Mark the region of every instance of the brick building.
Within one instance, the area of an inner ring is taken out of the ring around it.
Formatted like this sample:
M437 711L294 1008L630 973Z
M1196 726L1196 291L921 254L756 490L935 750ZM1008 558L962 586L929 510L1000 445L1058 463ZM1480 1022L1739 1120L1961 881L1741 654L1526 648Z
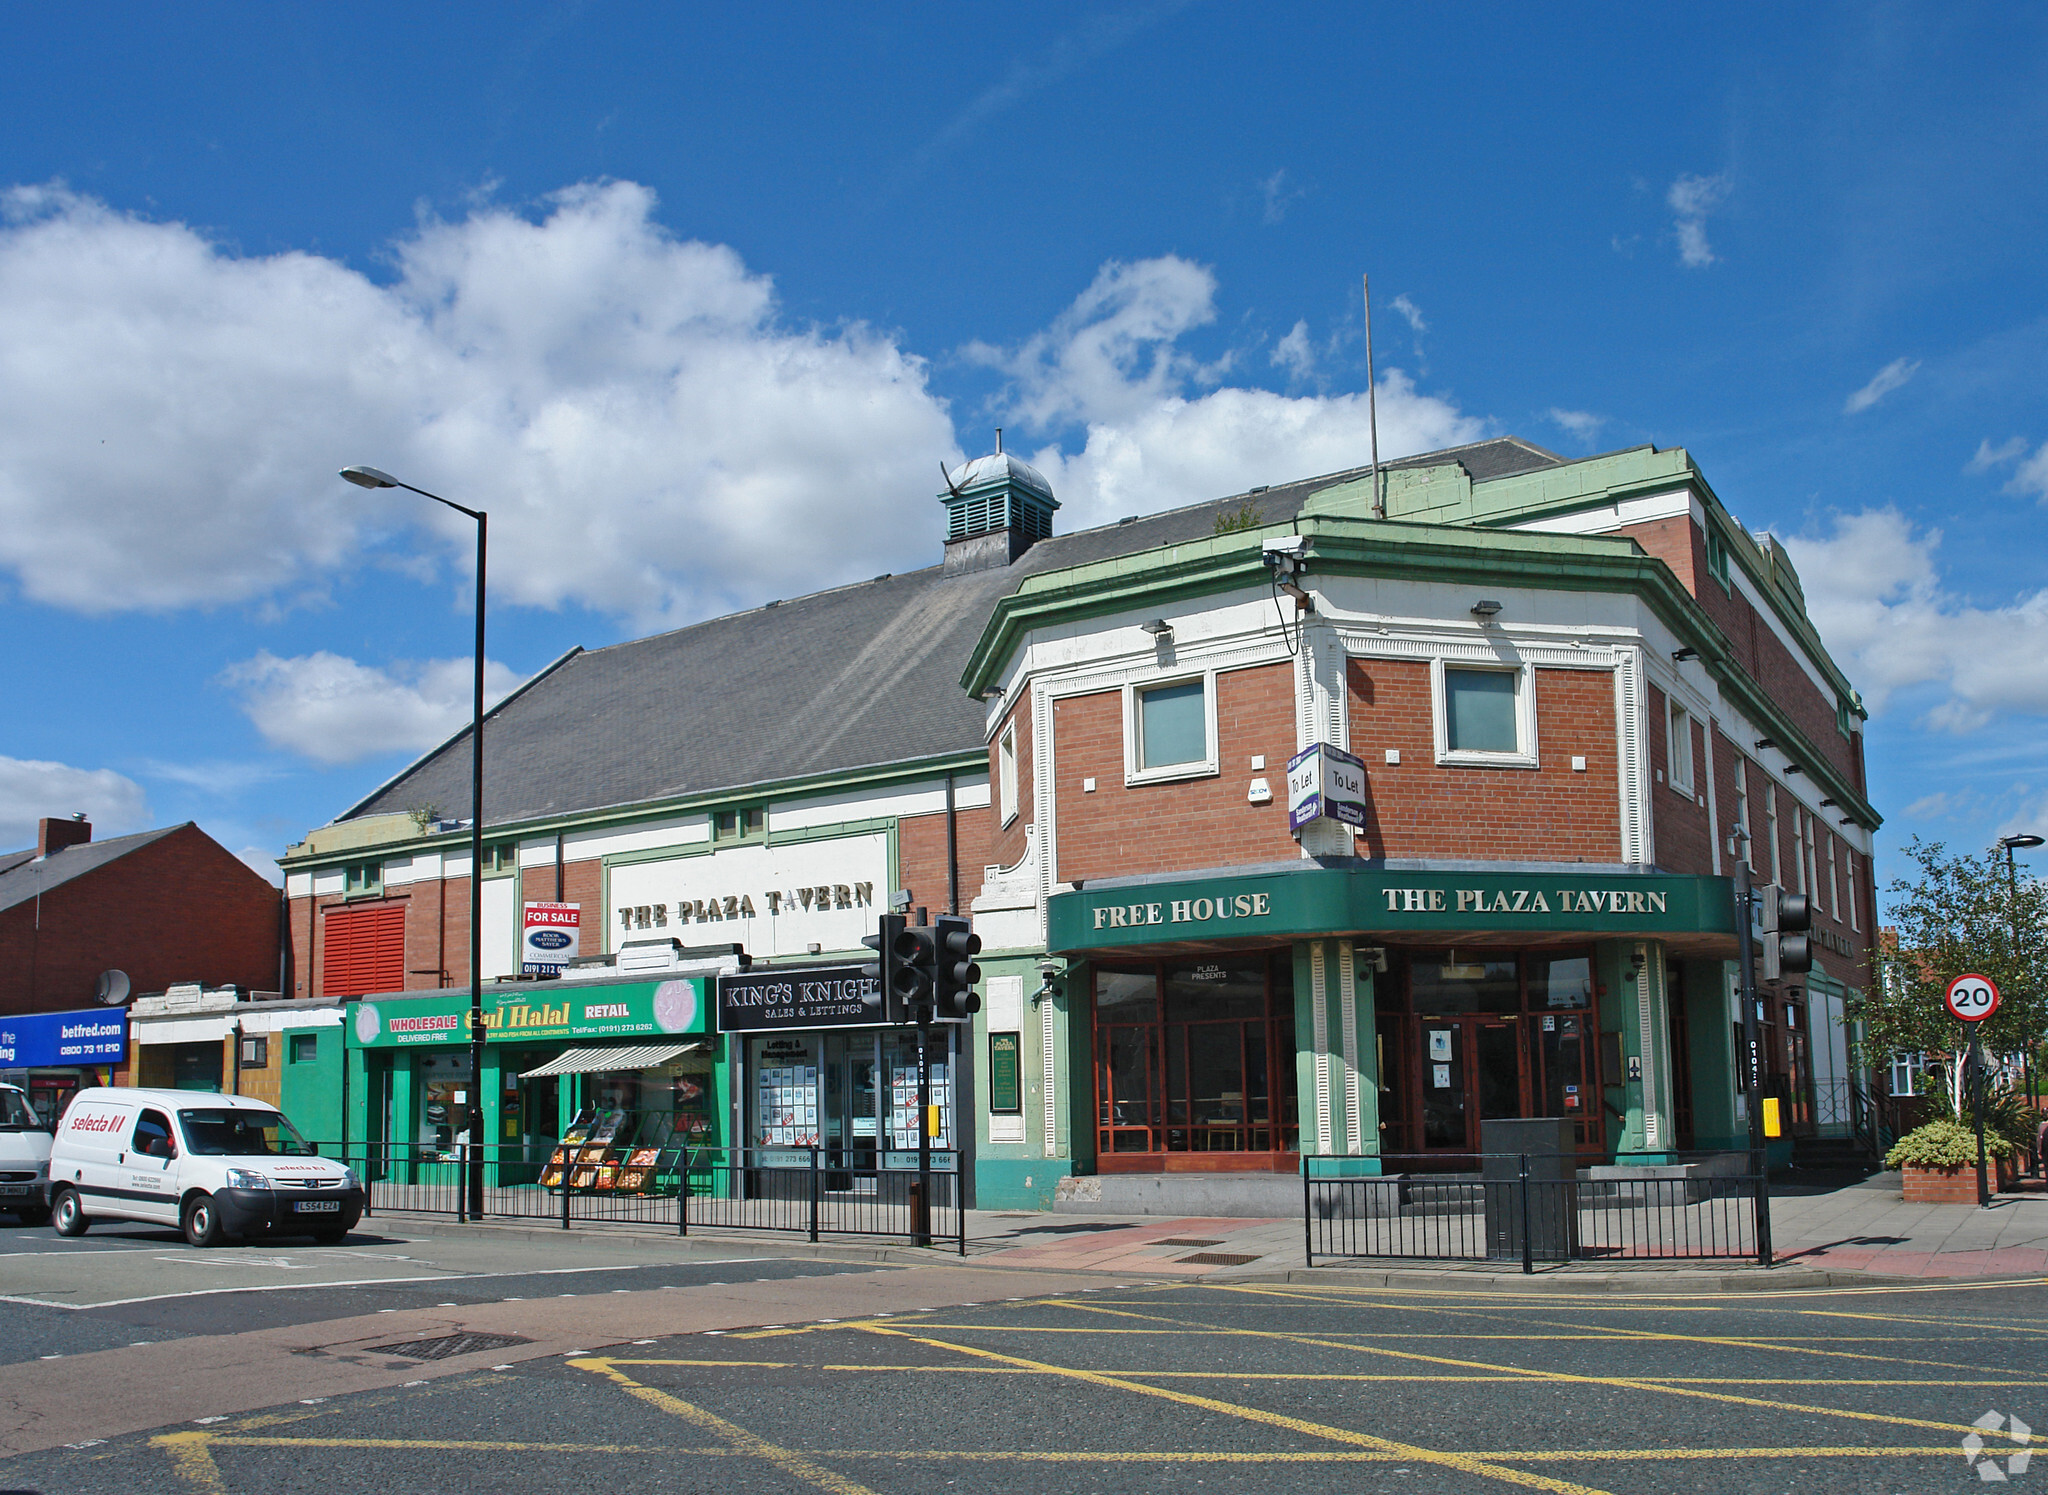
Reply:
M1174 1174L1298 1173L1301 1152L1351 1159L1358 1170L1447 1166L1483 1149L1489 1120L1561 1116L1589 1161L1664 1164L1680 1151L1746 1146L1729 877L1741 855L1757 880L1812 895L1816 969L1764 989L1764 1079L1793 1132L1846 1130L1848 1070L1842 1001L1867 980L1874 915L1860 701L1815 634L1784 550L1736 525L1685 452L1636 449L1570 463L1511 439L1160 515L1150 549L1027 576L996 607L962 682L986 702L998 811L983 931L1010 922L1012 944L1041 929L1052 972L1032 1013L1011 1009L1022 1067L1041 1084L978 1159L984 1192L1043 1197L1048 1175L1097 1174L1087 1196L1139 1208ZM1357 825L1325 815L1290 824L1288 760L1323 743L1358 777ZM1286 1186L1244 1178L1242 1199L1282 1204ZM1214 1187L1186 1198L1227 1209Z
M44 819L34 848L0 856L0 1018L62 1013L92 1027L122 1018L96 1002L102 973L121 972L131 993L160 992L183 981L251 990L275 990L281 969L281 904L278 890L191 822L96 842L85 820ZM0 1059L0 1070L27 1070L40 1108L51 1113L79 1083L99 1083L127 1059L124 1035L117 1054L23 1053L18 1062ZM49 1023L24 1022L24 1032L41 1033Z
M948 1135L983 1205L1047 1205L1062 1179L1231 1174L1253 1196L1305 1150L1358 1159L1472 1151L1491 1117L1568 1115L1588 1156L1645 1161L1743 1138L1733 1064L1731 846L1749 855L1758 879L1816 893L1821 968L1766 1002L1769 1081L1798 1127L1825 1126L1846 1067L1839 1003L1863 978L1872 898L1859 700L1815 636L1783 550L1737 526L1684 452L1639 449L1573 462L1509 437L1057 536L1043 476L1001 453L950 477L943 563L563 658L493 710L485 735L484 977L518 977L523 908L575 904L584 961L627 961L642 941L745 948L757 967L844 970L889 904L971 911L984 941L985 1005L971 1031L949 1031L940 1088ZM466 987L470 864L466 731L286 853L294 1000L393 996ZM710 1036L718 1140L757 1147L817 1145L846 1173L901 1165L895 1099L907 1054L900 1035L858 1020L822 1027L732 1027ZM470 1077L465 1054L395 1044L386 1025L353 1053L349 1135L436 1142L475 1090L492 1140L544 1143L586 1102L663 1108L695 1082L682 1072L572 1072L581 1051L494 1054ZM1289 824L1288 760L1317 743L1363 759L1361 825Z

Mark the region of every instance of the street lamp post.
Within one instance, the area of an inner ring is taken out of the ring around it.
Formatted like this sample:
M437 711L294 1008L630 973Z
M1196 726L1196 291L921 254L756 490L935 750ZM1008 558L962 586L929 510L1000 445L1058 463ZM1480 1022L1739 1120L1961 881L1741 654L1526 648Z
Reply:
M2048 839L2036 834L2021 833L2000 838L1999 844L2005 850L2008 867L2009 901L2013 936L2013 959L2016 972L2020 961L2021 932L2017 892L2015 850L2038 848L2048 843ZM2033 1084L2027 1052L2023 1048L2022 1055L2023 1066L2028 1068L2029 1105L2033 1100L2032 1092ZM2037 1172L2044 1164L2037 1151L2033 1164ZM1978 1107L1981 1126L1981 1077Z
M430 499L475 520L477 529L471 790L472 803L469 932L471 1103L469 1110L469 1144L464 1192L466 1217L480 1221L484 1212L484 1153L482 1127L484 1112L484 1045L486 1030L483 1014L481 964L482 942L481 893L483 869L483 753L487 514L403 482L374 467L357 465L342 469L339 475L351 484L368 489L401 488Z

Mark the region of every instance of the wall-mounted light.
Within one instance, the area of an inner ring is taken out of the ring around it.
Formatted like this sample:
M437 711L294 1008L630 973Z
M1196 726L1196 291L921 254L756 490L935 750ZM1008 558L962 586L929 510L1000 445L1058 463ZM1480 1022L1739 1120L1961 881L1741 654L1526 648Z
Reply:
M1776 745L1774 739L1767 738L1760 738L1755 741L1755 747L1758 751L1773 749Z
M1473 615L1482 618L1490 618L1498 614L1502 609L1502 605L1498 600L1482 599L1472 605L1470 610Z
M1687 645L1672 652L1671 657L1674 662L1683 662L1698 658L1698 652L1696 648Z
M1802 773L1803 769L1796 763L1788 763L1782 772L1788 777Z
M1820 800L1820 806L1824 808L1836 806L1837 802L1833 797L1825 797Z
M1149 620L1141 625L1142 630L1156 639L1170 639L1173 633L1173 625L1163 618Z

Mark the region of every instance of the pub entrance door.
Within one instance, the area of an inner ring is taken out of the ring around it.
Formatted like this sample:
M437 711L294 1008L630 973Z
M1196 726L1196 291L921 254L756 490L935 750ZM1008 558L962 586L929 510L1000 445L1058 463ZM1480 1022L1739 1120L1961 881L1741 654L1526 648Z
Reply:
M1526 1085L1519 1014L1417 1014L1417 1049L1423 1058L1422 1137L1424 1149L1474 1153L1482 1149L1482 1124L1486 1119L1518 1117L1526 1113L1523 1099Z

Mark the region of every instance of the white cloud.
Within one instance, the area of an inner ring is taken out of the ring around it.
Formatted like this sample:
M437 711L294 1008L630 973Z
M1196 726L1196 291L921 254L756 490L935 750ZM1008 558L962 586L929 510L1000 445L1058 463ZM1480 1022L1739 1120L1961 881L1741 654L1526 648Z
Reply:
M2025 455L2028 443L2025 438L2017 435L1994 448L1987 438L1980 440L1979 448L1966 465L1965 472L1980 473L2015 461Z
M1295 378L1306 379L1314 373L1315 353L1310 341L1306 320L1297 321L1289 333L1276 344L1271 355L1271 364L1287 369Z
M1586 442L1594 441L1601 427L1605 424L1605 418L1589 412L1553 407L1546 412L1549 419L1558 425L1574 438Z
M1306 189L1290 185L1286 171L1281 169L1259 184L1263 200L1263 221L1267 224L1279 224L1293 204L1307 195Z
M1416 335L1420 336L1429 330L1420 308L1404 293L1395 297L1390 304L1393 310L1402 315Z
M466 658L395 664L386 671L326 651L285 659L264 651L225 670L222 680L240 693L242 708L268 741L322 763L342 763L393 751L417 752L437 745L469 722L473 709L473 660ZM486 705L495 704L522 681L503 665L486 660Z
M1835 516L1831 535L1788 538L1786 542L1803 581L1810 616L1874 714L1883 711L1895 694L1912 692L1917 703L1931 699L1922 722L1928 727L1957 733L1978 730L2003 713L2048 714L2048 591L2037 591L2008 606L1986 608L1968 602L1945 589L1934 560L1941 538L1939 530L1917 531L1898 511L1887 508Z
M1717 262L1705 234L1705 219L1726 197L1731 185L1726 175L1703 176L1683 173L1673 183L1667 192L1667 203L1674 214L1674 229L1677 235L1681 263L1689 268L1703 268Z
M1181 336L1214 320L1215 278L1206 268L1173 255L1129 264L1112 261L1050 327L1011 352L976 344L968 354L1012 375L1006 401L1023 421L1041 428L1084 427L1084 446L1072 455L1056 441L1031 455L1061 498L1063 528L1074 529L1189 503L1255 485L1358 466L1369 460L1368 402L1364 393L1292 398L1254 387L1214 387L1229 371L1229 357L1206 365L1177 347ZM1486 426L1443 399L1418 393L1409 377L1396 368L1382 375L1378 393L1381 454L1385 459L1480 438Z
M2022 460L2017 467L2013 478L2007 485L2007 491L2019 493L2032 493L2038 498L2048 501L2048 442L2032 455Z
M0 322L9 329L0 367L0 571L13 571L29 599L91 613L293 597L347 565L374 532L411 524L436 531L447 563L466 569L474 537L470 522L410 496L344 489L333 470L362 461L491 512L493 599L538 606L578 603L644 623L699 616L771 592L901 567L891 520L926 523L934 457L958 457L945 407L927 390L924 364L872 328L796 328L779 319L771 284L724 247L676 239L652 220L653 193L620 181L563 190L531 216L484 204L458 222L428 221L389 250L397 276L386 286L316 254L240 257L182 224L149 222L55 187L16 189L0 197Z
M1867 410L1911 379L1921 365L1919 360L1902 357L1893 361L1877 372L1867 384L1850 395L1844 403L1844 414L1854 414Z
M32 848L36 843L37 823L44 818L66 818L83 811L98 840L146 828L153 822L142 787L114 771L80 769L61 763L0 756L0 851Z

